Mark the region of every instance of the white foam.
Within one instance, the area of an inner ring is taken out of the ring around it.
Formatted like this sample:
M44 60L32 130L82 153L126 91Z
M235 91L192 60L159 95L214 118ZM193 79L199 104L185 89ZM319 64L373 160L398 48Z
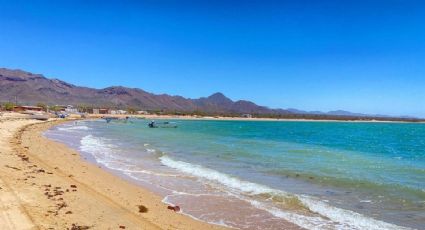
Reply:
M283 191L271 188L267 186L242 180L231 176L199 165L191 164L186 162L174 160L167 156L163 156L159 158L164 165L195 177L221 184L231 192L235 194L244 194L249 195L268 194L291 197L297 197L302 203L312 211L321 215L311 216L307 216L282 210L272 206L266 203L240 196L240 198L245 200L255 207L268 212L273 215L291 222L304 228L317 230L328 229L352 229L354 230L367 229L375 230L382 229L394 230L399 229L409 229L384 222L367 217L355 212L334 207L320 200L307 196L301 196L293 195ZM158 176L175 176L171 174L160 174L145 170L131 170L129 165L123 165L119 162L114 161L114 152L118 147L109 143L106 139L87 135L80 140L81 144L80 149L93 155L98 162L103 164L110 168L122 171L129 176L133 173L139 173L152 174ZM115 167L118 163L121 167Z
M114 145L107 142L106 139L93 136L94 135L88 135L83 137L80 141L80 150L84 152L86 152L90 154L95 158L98 163L101 163L107 166L111 163L113 163L114 158L114 151L118 147Z
M254 206L258 208L266 211L277 217L282 218L304 228L311 229L347 229L360 230L364 229L377 230L385 229L389 230L404 229L409 229L384 222L367 217L355 212L334 207L324 202L309 196L304 196L292 195L286 192L268 187L268 186L241 180L237 178L202 166L181 161L174 160L167 156L163 156L159 158L163 164L177 170L194 176L221 184L225 186L232 191L236 191L242 194L254 195L266 193L290 197L296 197L308 208L313 212L320 214L320 216L307 216L295 213L291 213L271 206L263 202L251 199L240 197L249 202Z
M204 221L208 223L222 226L228 228L233 229L237 229L225 223L225 221L221 219L217 221L206 221L202 219L185 212L184 211L182 207L181 210L178 212L184 215L189 216L191 218L202 222L203 221ZM168 201L168 198L171 196L165 196L162 201L164 203L168 205L176 205ZM175 192L177 191L172 191ZM193 193L192 195L194 195Z
M80 150L91 154L95 158L97 162L102 164L106 166L111 169L123 172L124 174L129 175L135 173L139 173L158 176L167 177L181 177L181 175L167 173L163 173L140 169L135 165L131 163L128 159L124 159L118 156L116 151L119 151L119 149L116 145L109 143L108 139L92 136L94 135L87 135L82 138L80 142L81 143Z
M370 218L358 213L348 210L337 208L330 205L317 199L307 196L300 196L301 202L308 207L312 211L320 214L330 219L343 224L340 229L361 229L380 230L384 229L391 230L395 230L402 229L406 230L411 228L403 227Z
M61 131L67 131L82 130L90 130L92 129L86 126L64 126L56 128Z
M151 175L166 177L182 177L179 175L175 174L163 173L155 172L147 170L138 170L122 169L117 169L119 170L126 173L141 173Z
M220 172L197 165L192 164L180 161L176 161L172 159L167 156L163 156L159 158L163 164L169 167L179 170L179 171L193 175L197 177L213 181L218 182L230 188L238 190L251 195L267 194L274 194L285 195L290 196L282 191L258 184L246 181L239 180L239 179Z

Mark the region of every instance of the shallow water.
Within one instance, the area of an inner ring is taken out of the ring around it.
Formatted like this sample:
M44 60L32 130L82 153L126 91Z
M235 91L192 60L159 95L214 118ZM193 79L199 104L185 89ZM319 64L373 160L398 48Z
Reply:
M425 222L425 124L399 123L310 122L232 121L197 121L177 120L178 128L167 128L149 129L145 120L133 120L127 123L96 121L88 121L63 124L45 132L46 136L64 143L91 157L97 162L150 188L164 197L164 202L181 205L183 213L208 222L244 229L279 229L288 222L310 229L401 229L405 227L424 230Z

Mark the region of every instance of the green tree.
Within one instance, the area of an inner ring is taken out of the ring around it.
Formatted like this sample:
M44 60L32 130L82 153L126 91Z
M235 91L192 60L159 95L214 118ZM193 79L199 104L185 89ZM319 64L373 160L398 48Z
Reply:
M127 110L128 113L131 114L135 114L136 113L136 109L132 107L128 107Z
M90 107L88 105L84 104L81 104L77 105L77 108L79 112L83 112L84 113L89 111Z
M60 110L60 108L58 106L54 105L55 106L51 106L50 105L49 110L55 111L56 112Z
M37 107L41 107L44 111L47 111L47 105L43 103L40 102L36 104Z
M15 105L15 104L11 102L7 102L3 104L4 109L8 111L12 111Z

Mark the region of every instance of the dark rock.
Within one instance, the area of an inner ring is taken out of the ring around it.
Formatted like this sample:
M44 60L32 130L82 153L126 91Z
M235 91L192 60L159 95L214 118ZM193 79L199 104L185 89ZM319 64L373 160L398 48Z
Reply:
M148 212L148 208L142 205L138 205L139 211L139 213L144 213Z
M87 230L91 228L89 226L85 226L74 224L73 223L70 229L71 230Z
M180 211L180 207L178 206L168 206L167 208L170 210L172 210L176 212L179 212Z

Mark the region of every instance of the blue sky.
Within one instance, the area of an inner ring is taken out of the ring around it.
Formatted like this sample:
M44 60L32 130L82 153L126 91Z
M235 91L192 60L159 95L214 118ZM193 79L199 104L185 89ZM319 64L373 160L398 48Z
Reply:
M339 109L376 114L425 116L425 2L404 0L334 1L137 1L0 1L0 67L17 68L64 80L74 84L98 88L116 85L141 88L152 93L165 93L193 98L204 96L220 91L234 100L245 99L274 108L292 108L327 111Z

